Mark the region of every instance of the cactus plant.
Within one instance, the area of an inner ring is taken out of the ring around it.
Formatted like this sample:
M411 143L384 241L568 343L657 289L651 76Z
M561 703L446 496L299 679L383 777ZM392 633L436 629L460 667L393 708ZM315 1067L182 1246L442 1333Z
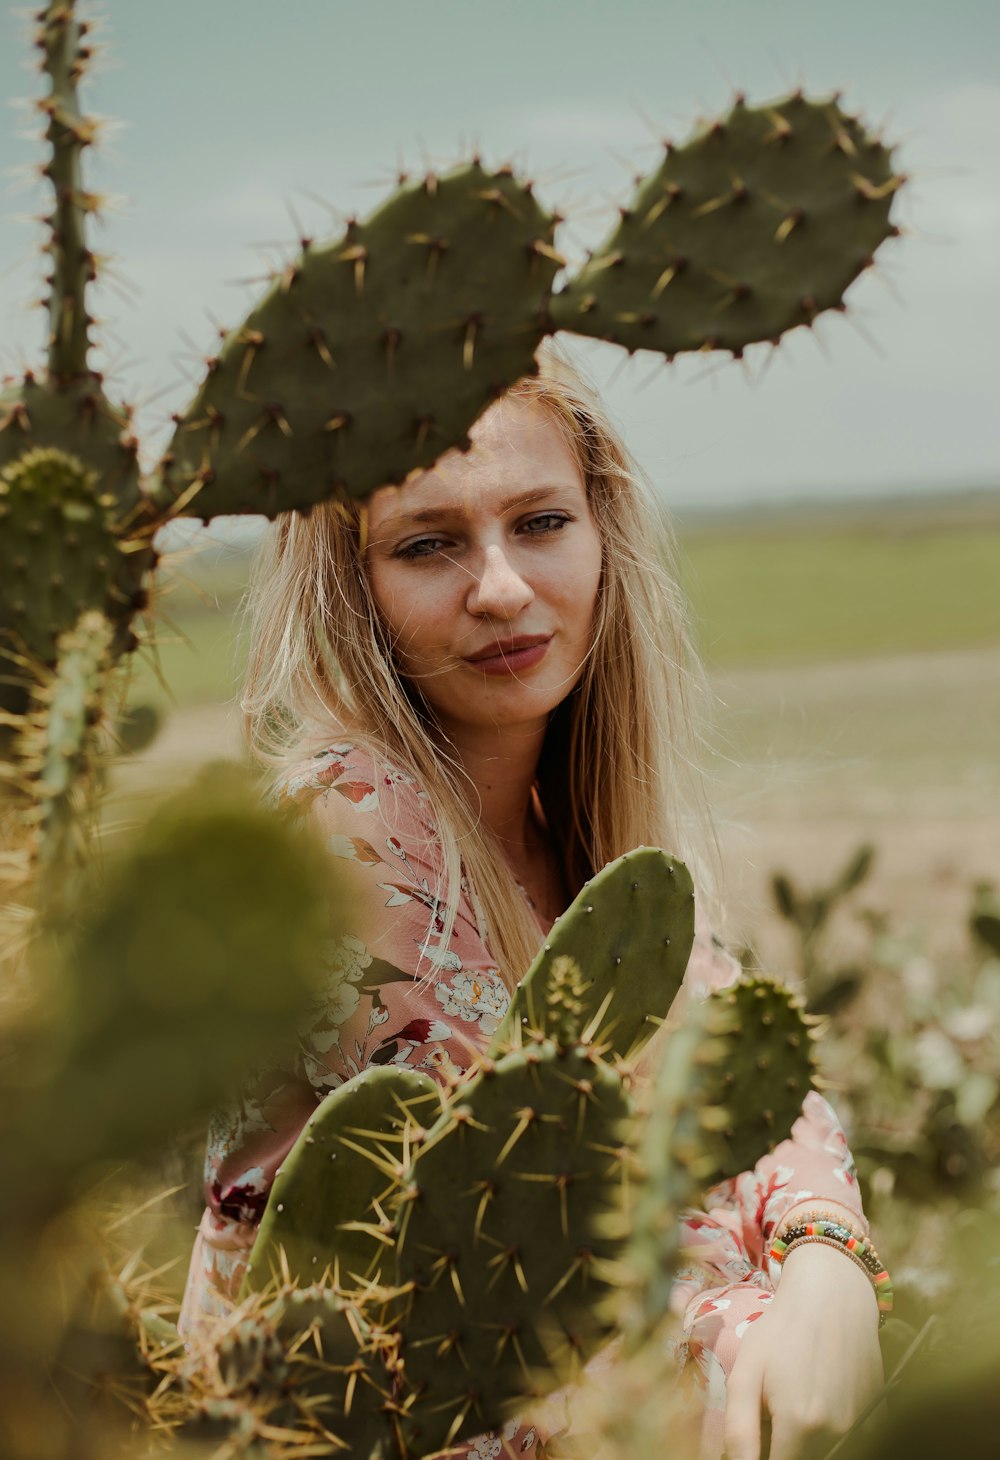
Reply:
M401 1400L394 1421L403 1455L424 1455L502 1423L512 1409L578 1375L581 1362L623 1324L638 1343L663 1319L674 1266L678 1211L709 1185L750 1165L789 1132L812 1076L811 1038L800 1008L778 985L757 979L715 995L671 1035L649 1113L638 1118L625 1085L630 1066L600 1032L602 1003L583 970L607 964L607 944L587 907L615 914L619 937L623 1005L631 1008L658 978L647 966L651 925L662 963L665 924L654 916L622 921L619 904L637 879L648 888L662 878L680 890L677 912L690 939L690 896L686 868L647 850L621 859L591 885L559 922L560 947L588 948L582 963L551 948L534 965L531 1023L511 1022L506 1042L496 1037L470 1078L454 1082L438 1119L426 1129L419 1112L408 1133L391 1130L401 1112L418 1110L424 1091L411 1072L386 1066L328 1096L302 1135L273 1188L252 1259L255 1286L277 1272L299 1281L326 1270L370 1280L354 1290L354 1300L366 1306L378 1278L383 1347L389 1334ZM633 1047L638 1019L623 1042ZM331 1153L343 1163L331 1174Z
M227 334L151 483L142 483L129 409L111 404L89 362L91 324L87 294L98 268L86 231L101 201L83 186L82 157L98 130L78 105L78 85L91 60L86 24L76 18L74 0L49 0L38 16L37 45L50 92L37 103L45 118L53 201L49 224L48 369L29 372L0 395L0 469L6 469L8 514L0 526L0 564L13 572L0 604L0 651L8 663L1 706L16 717L26 709L35 670L54 670L58 638L88 606L102 608L113 620L112 654L134 647L133 621L146 602L146 579L155 562L151 535L170 516L248 512L272 514L339 496L363 497L382 483L400 482L453 446L467 447L469 428L486 404L534 366L534 353L543 336L561 327L667 353L725 347L736 353L751 340L772 340L826 309L843 307L843 291L893 229L887 214L897 185L889 152L831 99L812 103L799 95L756 109L739 101L731 114L668 155L659 171L642 185L614 235L557 294L552 289L562 261L553 244L558 223L508 167L490 171L478 159L447 174L405 184L372 217L328 244L308 244L241 324ZM26 514L26 455L39 448L71 455L77 464L45 519ZM66 512L89 510L87 533L53 547ZM22 593L18 586L37 562L49 591ZM30 541L28 553L13 530L23 518Z
M518 1040L522 1029L550 1034L552 974L563 958L570 957L586 972L587 982L581 994L587 1022L598 1020L592 1035L608 1042L624 1059L633 1055L666 1016L683 979L694 937L694 894L691 878L685 865L657 849L639 848L609 864L587 883L570 907L556 920L537 957L519 983L509 1009L494 1037L493 1048L498 1051Z
M113 660L135 647L157 528L177 513L276 512L370 491L463 446L481 408L533 366L539 340L561 328L659 351L741 349L841 306L843 291L886 235L895 178L887 151L832 101L743 106L673 155L641 189L614 236L558 294L557 222L510 171L473 164L412 185L333 243L309 247L223 343L152 482L141 481L130 410L111 402L89 362L92 323L86 295L98 268L86 234L100 201L84 187L81 159L97 132L76 98L91 52L72 0L48 0L37 17L51 188L47 371L29 371L0 394L0 703L7 781L35 857L58 875L72 840L74 791L93 774L95 729ZM631 993L630 961L611 933L578 932L575 913L549 940L500 1044L469 1082L452 1091L425 1141L407 1149L389 1203L396 1289L373 1319L363 1297L313 1292L250 1296L204 1380L192 1378L175 1414L234 1432L238 1449L302 1430L307 1444L409 1454L492 1421L516 1398L554 1381L552 1340L572 1352L598 1341L611 1320L589 1308L596 1253L612 1255L622 1238L593 1220L623 1182L630 1101L605 1039L624 1056L643 1038L648 992ZM38 1227L58 1220L89 1171L140 1154L202 1108L266 1047L318 964L322 866L257 814L241 787L216 806L177 806L151 830L131 866L115 873L78 930L69 918L43 931L33 952L38 1001L11 1019L12 1058L0 1065L0 1129L7 1153L0 1209L0 1295L13 1326L0 1333L0 1416L17 1415L10 1455L86 1453L86 1443L33 1376L56 1356L65 1320L32 1254ZM714 1027L677 1054L671 1098L694 1082L697 1131L680 1121L671 1153L692 1179L751 1153L732 1117L738 1087L726 1091L705 1048L736 1050ZM681 868L640 852L628 870L641 886L622 897L621 872L587 889L619 921L631 895L672 878L671 951L639 960L664 1007L687 959L690 908ZM745 1031L775 1030L783 1077L795 1016L777 994L736 991ZM321 1191L307 1134L287 1185ZM777 1138L799 1090L788 1090L753 1141ZM633 920L642 947L657 945L659 914ZM43 1318L28 1342L17 1320L35 1305ZM341 1140L349 1097L335 1109L329 1139ZM554 1327L538 1332L534 1315L547 1297ZM495 1327L496 1286L514 1315ZM295 1235L315 1246L315 1212ZM282 1246L287 1229L276 1222L264 1240ZM106 1338L127 1315L113 1302ZM327 1349L295 1365L307 1342ZM346 1417L352 1440L330 1439ZM267 1381L267 1404L247 1401Z
M391 1224L382 1204L395 1187L395 1170L405 1158L404 1146L424 1124L432 1124L441 1107L436 1083L420 1071L392 1067L372 1068L326 1097L307 1122L274 1181L247 1268L247 1288L260 1290L282 1272L299 1281L314 1280L333 1267L338 1284L350 1286L368 1279L390 1241Z

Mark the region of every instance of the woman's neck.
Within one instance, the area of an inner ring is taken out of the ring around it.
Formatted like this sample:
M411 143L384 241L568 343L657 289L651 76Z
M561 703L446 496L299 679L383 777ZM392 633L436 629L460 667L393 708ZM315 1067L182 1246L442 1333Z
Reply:
M450 742L477 793L483 823L498 839L516 867L535 849L538 835L532 792L546 730L545 722L523 726L474 728L464 727Z

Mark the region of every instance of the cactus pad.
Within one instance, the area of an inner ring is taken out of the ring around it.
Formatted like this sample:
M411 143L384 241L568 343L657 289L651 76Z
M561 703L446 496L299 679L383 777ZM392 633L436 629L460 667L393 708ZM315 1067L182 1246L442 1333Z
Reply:
M410 1293L409 1306L400 1319L402 1359L407 1387L407 1442L421 1455L494 1426L505 1418L512 1402L556 1387L607 1331L593 1304L604 1288L594 1268L616 1245L595 1234L596 1216L614 1198L624 1178L625 1158L618 1133L630 1107L619 1078L585 1046L563 1048L551 1040L537 1040L487 1065L458 1091L403 1178L399 1204L396 1279Z
M157 494L162 501L192 493L184 510L207 518L222 513L275 513L338 496L363 496L385 483L401 483L414 468L429 466L448 448L465 444L469 428L485 406L515 380L534 370L534 351L547 329L547 300L559 261L551 246L553 221L508 169L490 173L477 163L405 186L365 223L352 223L340 240L306 248L240 326L228 335L195 400L178 423Z
M679 1238L677 1215L682 1208L696 1203L704 1189L753 1167L765 1153L789 1134L813 1079L812 1038L802 1010L786 988L767 979L744 980L687 1009L683 1023L667 1037L639 1141L640 1178L636 1183L623 1274L622 1322L633 1343L650 1335L667 1313ZM610 1234L627 1235L614 1213L607 1224Z
M99 483L97 475L72 456L50 447L30 451L0 473L0 651L8 657L0 675L0 706L15 714L24 710L30 670L24 676L12 671L13 656L25 657L29 665L55 666L58 640L88 610L99 610L116 630L108 647L118 653L135 642L127 625L146 599L141 580L150 560L144 545L133 551L118 540L114 525L115 503Z
M892 199L902 179L894 175L889 149L870 135L832 99L811 102L798 93L768 106L749 107L739 100L727 117L706 127L682 147L670 147L658 171L641 182L616 229L551 304L555 326L625 346L665 353L723 349L739 354L747 344L774 339L825 310L842 308L845 289L871 263L874 250L895 231L888 220Z
M682 981L691 951L694 928L694 896L691 877L683 863L654 848L639 848L610 863L589 882L567 910L556 921L536 959L520 983L509 1010L492 1043L491 1053L501 1051L525 1029L554 1035L557 1015L550 1002L553 974L561 958L572 958L583 973L581 1027L599 1015L598 1027L591 1036L609 1041L619 1055L628 1056L643 1044L666 1015Z
M59 390L49 383L31 377L0 392L0 470L7 469L30 451L48 447L74 456L99 476L102 494L114 499L116 523L124 522L143 500L139 485L138 450L128 410L112 405L102 394L94 378Z
M46 1205L52 1192L65 1189L67 1175L97 1162L155 1154L161 1140L232 1093L248 1069L271 1053L314 995L329 925L330 876L322 850L300 825L293 827L255 803L251 778L214 769L211 780L197 782L145 826L141 845L109 870L104 887L77 916L84 924L53 970L45 967L45 956L56 954L47 940L38 946L39 977L52 977L49 1002L60 1017L59 1035L34 1052L30 1068L10 1070L0 1109L0 1138L10 1179L4 1190L26 1210Z
M55 670L43 674L32 695L28 713L22 718L15 748L15 768L32 802L24 818L30 825L39 867L66 870L64 855L69 851L74 830L74 813L79 810L79 794L94 787L97 759L96 730L100 721L104 693L111 666L112 625L100 612L83 613L78 623L58 640Z
M314 1280L331 1268L342 1286L370 1277L385 1252L391 1225L379 1201L396 1188L396 1171L408 1158L404 1145L422 1125L433 1123L441 1112L439 1086L423 1072L391 1066L369 1069L328 1096L309 1119L273 1184L247 1269L247 1286L260 1289L280 1270L295 1280Z
M812 1032L801 1005L785 986L764 978L745 979L711 996L706 1005L707 1031L721 1041L724 1052L718 1064L706 1063L703 1069L705 1101L719 1116L703 1118L708 1156L716 1168L711 1176L704 1172L705 1184L751 1169L759 1159L789 1135L816 1074Z

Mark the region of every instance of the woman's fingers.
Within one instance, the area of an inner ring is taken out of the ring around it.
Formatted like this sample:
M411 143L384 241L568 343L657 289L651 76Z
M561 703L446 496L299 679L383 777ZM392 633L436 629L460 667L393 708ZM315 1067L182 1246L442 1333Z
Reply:
M761 1460L761 1422L763 1367L756 1359L751 1346L744 1344L728 1379L725 1427L725 1449L727 1460Z

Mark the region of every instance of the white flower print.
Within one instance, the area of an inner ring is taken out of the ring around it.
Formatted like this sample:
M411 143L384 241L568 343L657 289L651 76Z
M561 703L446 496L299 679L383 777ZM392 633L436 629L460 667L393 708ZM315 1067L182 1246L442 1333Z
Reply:
M496 970L483 970L473 974L463 971L459 972L448 982L440 982L435 987L435 996L446 1014L459 1017L465 1022L478 1022L484 1034L491 1035L499 1024L510 1002L510 997Z
M502 1448L502 1440L496 1432L489 1432L478 1437L472 1445L468 1453L468 1460L495 1460L500 1455Z
M329 996L324 1005L323 1018L312 1030L310 1042L317 1051L324 1053L339 1041L341 1028L356 1011L360 1001L360 992L353 984L345 982L336 987Z
M435 968L457 971L462 970L462 963L460 957L450 949L417 943L422 957L427 959Z
M376 886L389 894L384 906L388 908L404 906L414 899L412 895L402 888L394 884L380 882Z
M360 982L363 972L372 962L372 957L362 940L352 935L347 935L338 940L331 951L329 966L330 970L329 985L344 978L353 983Z

